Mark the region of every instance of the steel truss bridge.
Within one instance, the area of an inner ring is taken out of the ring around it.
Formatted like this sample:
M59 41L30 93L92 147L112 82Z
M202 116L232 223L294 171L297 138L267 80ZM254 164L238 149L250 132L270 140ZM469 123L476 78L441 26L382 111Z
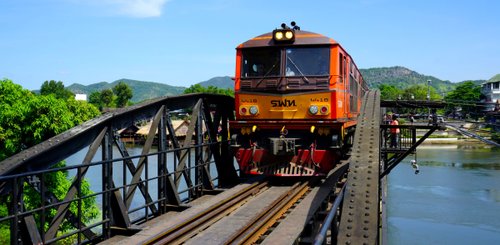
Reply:
M273 238L283 242L286 236L288 243L373 244L384 243L385 219L383 184L385 176L407 156L415 152L416 147L439 126L400 125L401 137L397 147L389 148L385 142L386 131L393 126L381 124L379 91L370 91L365 97L348 160L342 162L324 179L315 178L292 185L285 191L265 180L241 178L230 151L228 120L234 120L234 99L227 96L208 94L196 94L161 98L105 114L76 127L0 162L0 191L2 200L8 209L8 215L0 217L0 225L10 226L10 244L43 244L58 243L68 239L76 243L99 243L122 237L128 243L183 243L196 236L179 232L184 231L204 231L208 226L192 227L205 219L212 225L224 220L223 216L246 211L259 214L247 222L254 222L246 228L236 229L240 235L230 233L223 243L265 243ZM140 154L131 154L117 131L144 121L151 121L151 126ZM172 213L189 215L176 223L174 217L162 224L168 228L156 232L145 239L133 240L134 235L141 234L154 221L167 217ZM176 138L172 120L178 111L189 112L190 122L185 139ZM66 174L71 183L61 199L48 188L53 174ZM90 221L81 218L86 211L82 206L86 200L99 200L100 216ZM55 167L57 163L78 152L85 151L85 157L78 163L69 162L63 167ZM264 203L266 194L270 199L265 212L251 211L252 196L260 197L256 203ZM26 191L37 194L39 205L35 207L26 205ZM415 131L420 128L429 131L417 141ZM82 191L88 184L94 193L85 195ZM63 225L72 227L68 233L60 231ZM232 226L222 225L228 231Z

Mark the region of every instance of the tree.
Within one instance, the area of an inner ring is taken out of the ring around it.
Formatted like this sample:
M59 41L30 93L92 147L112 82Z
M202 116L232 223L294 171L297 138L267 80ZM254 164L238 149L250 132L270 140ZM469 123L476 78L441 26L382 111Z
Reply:
M477 112L477 108L475 103L480 101L481 97L481 87L470 80L459 85L452 91L448 93L445 97L445 101L456 105L461 107L464 113L473 113ZM453 108L447 108L451 110Z
M37 96L9 80L0 80L0 161L27 148L35 145L49 138L65 131L98 115L99 111L94 106L83 101L76 101L72 98L68 99L58 98L53 94ZM46 189L55 194L58 199L62 200L70 184L67 171L59 171L46 175ZM84 209L83 220L88 221L96 218L99 212L94 197L84 199L81 205ZM40 207L40 195L27 185L25 185L23 199L26 208ZM0 223L0 243L4 244L9 242L10 227L8 222ZM5 217L8 213L9 196L1 196L0 201L0 217ZM91 195L88 182L84 181L82 188L82 196ZM47 227L55 212L54 210L47 210L48 217L42 227ZM67 231L72 227L66 222L61 225L63 231ZM63 167L65 162L60 162L54 167ZM39 217L35 215L36 220L40 223ZM72 205L71 209L75 210L76 206Z
M74 94L70 91L66 89L62 81L57 82L53 80L49 80L51 81L46 81L42 84L40 92L41 95L46 95L53 94L56 98L61 99L68 99L74 97Z
M418 100L427 100L427 94L430 90L430 100L438 100L442 98L439 95L433 87L428 87L425 85L418 84L420 85L414 85L407 88L402 91L402 99L406 100L410 100L413 95L413 99Z
M206 89L202 86L199 84L193 84L195 85L191 85L188 89L187 87L184 91L184 94L197 93L201 93L205 92Z
M113 89L113 91L116 96L116 106L119 107L123 107L127 105L128 100L132 98L133 94L131 89L127 84L123 82L119 82Z
M211 86L211 85L206 88L202 86L199 84L196 84L192 85L188 88L184 90L184 94L197 93L203 93L220 94L227 95L233 97L234 97L234 90L233 90L229 88L225 89L219 88L215 86Z
M112 102L113 102L114 93L113 92L111 89L105 89L101 91L101 93L100 98L103 105L103 106L110 107Z
M402 92L401 90L392 85L388 85L382 84L379 87L380 92L381 90L381 99L384 100L396 100L398 97Z
M88 102L92 104L101 110L102 110L103 106L103 104L101 100L101 92L97 91L93 91L89 96L89 98Z

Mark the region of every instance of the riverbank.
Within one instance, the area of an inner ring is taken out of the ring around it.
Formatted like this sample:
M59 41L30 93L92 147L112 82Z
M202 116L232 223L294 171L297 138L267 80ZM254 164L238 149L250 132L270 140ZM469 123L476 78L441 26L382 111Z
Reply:
M423 145L439 145L456 144L454 145L463 144L479 144L483 145L488 146L488 144L486 144L477 139L469 138L448 137L447 137L435 137L431 138L427 138L422 144ZM418 142L419 138L417 138Z

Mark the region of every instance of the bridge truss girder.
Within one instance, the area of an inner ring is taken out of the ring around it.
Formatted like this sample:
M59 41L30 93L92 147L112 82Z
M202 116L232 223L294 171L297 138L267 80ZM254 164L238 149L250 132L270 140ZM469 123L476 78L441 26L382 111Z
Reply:
M179 185L182 179L188 188L188 199L192 199L214 190L215 186L209 170L210 161L213 159L217 172L218 186L234 185L238 179L229 150L228 140L228 120L234 119L234 99L227 96L203 94L193 94L174 97L161 98L137 105L104 114L0 162L0 193L10 197L9 216L0 218L0 222L11 222L11 243L52 243L62 238L58 235L59 227L66 219L75 229L78 236L78 242L105 239L119 232L134 232L133 224L162 214L173 209L182 209L183 205L180 196ZM84 224L81 219L81 200L81 186L88 169L96 166L102 166L102 191L95 195L102 195L102 221L97 224ZM134 158L130 156L125 145L116 134L117 130L149 118L153 118L141 155ZM77 170L72 183L63 200L59 200L45 187L44 178L49 172L70 170ZM182 145L175 135L171 119L171 111L192 110L191 119L184 142ZM156 199L148 189L148 168L151 146L157 141L157 176L153 178L158 188ZM27 211L23 201L23 189L28 185L37 190L43 203L41 208ZM56 170L50 169L53 165L86 147L90 148L81 164ZM146 203L143 208L145 215L136 221L132 221L129 212L134 211L131 204L138 188ZM123 164L123 185L119 186L113 179L113 166L118 162ZM44 222L46 213L50 209L57 210L47 229L35 222ZM167 157L169 153L174 155L174 171L169 171L167 165ZM102 154L100 162L92 162L99 148ZM79 208L76 213L69 208L71 203L77 203ZM102 226L102 235L97 235L92 228ZM118 150L120 156L113 156L113 147ZM194 165L191 155L192 148L194 152ZM218 140L218 128L222 139ZM127 175L133 176L127 183ZM203 133L204 126L208 131ZM195 177L190 176L193 170ZM172 147L168 145L169 139Z

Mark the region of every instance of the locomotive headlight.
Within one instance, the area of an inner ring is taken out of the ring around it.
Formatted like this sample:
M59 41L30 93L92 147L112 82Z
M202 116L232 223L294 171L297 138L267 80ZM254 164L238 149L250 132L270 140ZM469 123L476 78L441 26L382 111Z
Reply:
M318 107L315 105L311 105L309 108L309 113L313 115L316 115L318 112Z
M279 31L280 32L275 32L274 35L275 40L282 40L283 38L283 32Z
M255 115L258 114L259 111L257 106L251 106L249 110L249 111L251 115Z
M273 36L272 36L274 41L280 43L287 43L294 42L295 40L295 34L294 30L290 29L277 29L273 31Z

